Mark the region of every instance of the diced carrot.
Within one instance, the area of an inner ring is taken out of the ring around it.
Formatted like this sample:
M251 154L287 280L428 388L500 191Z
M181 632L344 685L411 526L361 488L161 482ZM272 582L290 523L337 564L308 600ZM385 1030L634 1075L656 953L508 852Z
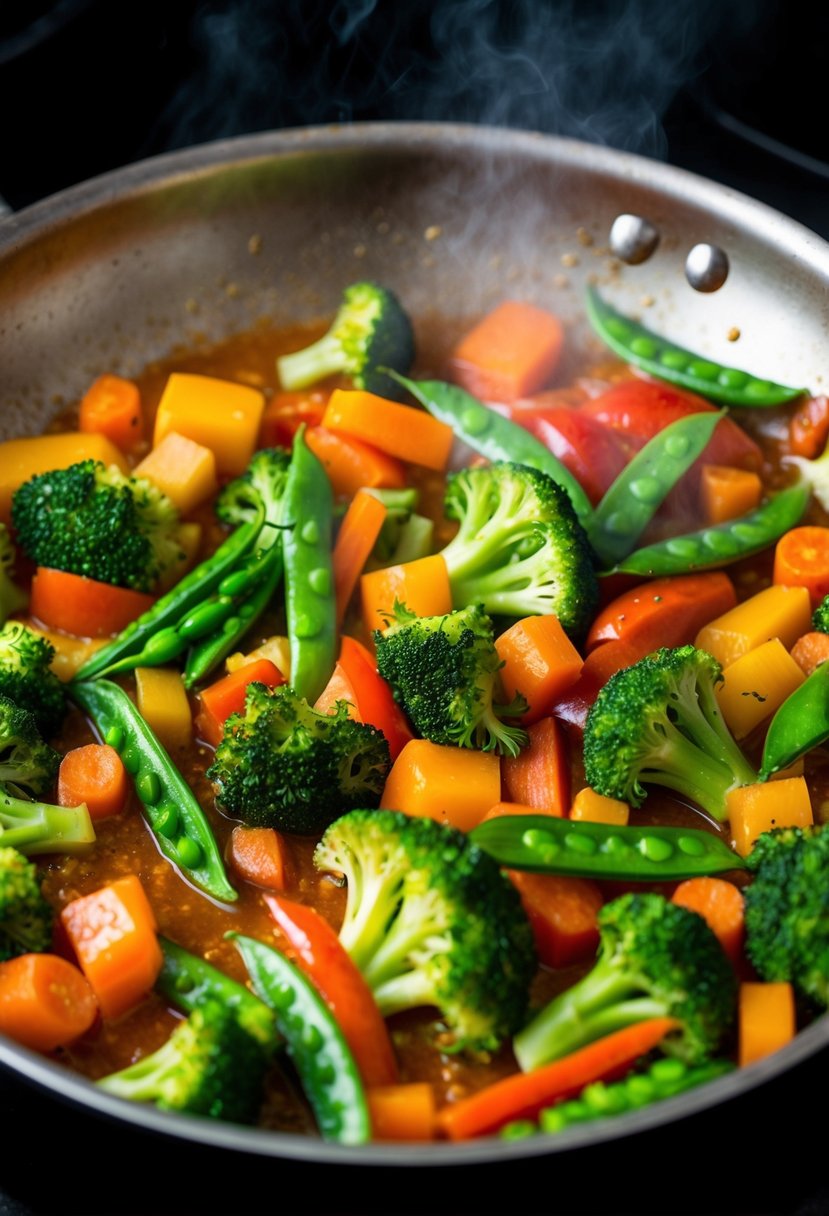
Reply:
M404 466L398 459L359 439L338 433L320 426L307 428L305 435L307 445L321 462L337 497L352 498L361 487L384 488L403 488L406 483Z
M59 768L57 798L59 806L74 807L86 802L91 819L95 821L120 813L125 807L129 791L129 782L124 764L116 749L104 744L88 744L71 750L64 755Z
M128 588L118 587L79 575L51 568L39 567L34 575L31 587L30 612L33 617L47 627L85 638L115 636L153 605L154 597Z
M500 797L500 771L498 755L492 753L438 745L422 739L414 739L405 746L392 767L381 798L381 807L401 811L409 815L430 818L468 832L479 823Z
M773 580L775 584L790 587L804 587L808 590L813 608L817 606L829 592L829 528L814 526L802 526L790 530L779 540L775 548Z
M140 880L136 875L128 875L88 895L79 897L65 906L61 913L61 922L86 977L94 992L103 1016L108 1019L117 1018L135 1006L152 988L164 959L157 938L155 917Z
M174 373L169 376L157 410L154 434L154 446L158 446L168 433L174 431L212 450L215 456L217 470L220 475L236 476L244 472L253 454L264 409L264 399L259 389L209 376L189 373Z
M816 458L823 450L829 435L829 397L822 395L804 399L791 419L789 431L789 450L791 454L809 459Z
M393 612L395 600L405 605L419 616L444 615L452 610L451 590L445 562L439 553L400 565L392 566L363 575L360 581L363 621L370 636L374 629L385 629Z
M829 634L815 631L811 631L802 635L795 643L791 651L791 656L807 677L811 675L820 664L829 660Z
M450 365L453 379L474 395L488 401L509 402L535 392L546 384L557 368L563 348L564 330L558 317L534 305L510 300L499 305L462 338L452 353Z
M86 459L99 460L107 465L114 464L124 473L130 472L125 455L107 437L99 433L63 432L4 441L0 446L0 521L10 523L12 496L19 486L37 474L68 467Z
M366 490L360 489L355 495L343 519L334 545L332 557L337 615L337 624L341 624L352 595L367 559L375 544L387 515L387 508L380 500Z
M24 1046L43 1052L50 1052L73 1041L88 1030L96 1018L98 1007L92 988L79 969L67 960L50 953L22 955L0 963L0 1031Z
M772 585L702 626L697 635L694 645L709 652L725 667L744 654L772 638L778 637L785 647L789 647L810 628L812 608L808 591L800 586Z
M575 877L510 870L506 873L519 892L523 906L532 928L539 960L548 967L561 968L586 959L594 954L599 941L598 915L603 903L602 893L597 884L589 880Z
M270 660L262 659L247 664L217 681L199 693L200 708L195 723L198 735L215 748L221 742L225 720L232 714L243 712L248 685L257 682L273 688L285 683L284 677Z
M584 787L577 794L570 809L570 818L577 821L586 821L625 826L628 822L630 809L627 803L600 794L589 787Z
M713 877L698 877L685 880L678 885L672 897L672 902L700 914L715 934L732 963L737 963L741 956L745 934L744 913L744 898L738 887L724 879Z
M617 1079L632 1068L638 1059L654 1049L664 1037L678 1027L676 1020L669 1018L653 1018L626 1027L592 1043L569 1055L528 1073L509 1076L469 1097L443 1108L438 1115L439 1129L451 1140L462 1140L495 1132L506 1123L514 1120L535 1118L542 1108L577 1095L587 1085L595 1081Z
M321 421L330 393L317 388L298 391L277 391L267 404L263 414L257 447L292 447L295 434L302 424L306 425L306 442L309 429L318 426Z
M287 887L292 867L288 846L284 837L273 828L238 825L232 831L230 841L230 861L237 873L245 880L267 889L282 891Z
M389 455L405 461L440 471L446 467L453 442L453 428L436 419L423 410L400 404L364 391L335 389L332 394L323 418L323 426L373 445Z
M788 982L766 983L749 982L740 985L738 1013L739 1039L739 1063L742 1068L778 1050L793 1038L796 1032L795 1005L792 987Z
M368 1087L366 1092L374 1140L416 1142L434 1140L436 1133L436 1105L433 1085L428 1082L415 1082L401 1085Z
M503 664L499 674L507 703L511 702L518 692L526 699L529 709L519 720L524 724L536 722L550 712L550 708L578 678L583 665L581 656L567 636L555 615L529 617L518 621L496 639L496 649Z
M692 642L698 631L707 623L735 606L738 600L733 584L725 573L717 571L657 579L625 591L598 613L587 636L587 648L590 652L600 643L622 641L634 646L647 645L649 651L664 647L673 647Z
M144 422L139 389L133 382L115 375L105 374L95 380L81 400L79 412L79 430L85 433L101 433L123 452L132 452L144 439Z
M762 482L757 472L726 466L706 464L701 469L700 491L706 521L713 525L737 518L753 510L759 505L762 494Z
M808 826L814 823L808 787L803 776L784 780L749 785L736 788L727 795L726 802L729 821L735 849L742 856L747 856L759 835L776 827Z
M217 488L216 473L216 459L213 450L175 431L170 431L135 468L134 475L148 479L170 498L180 512L186 514L216 493Z
M529 744L515 756L504 756L501 762L502 779L507 800L525 805L535 812L544 811L560 817L567 815L570 798L570 775L568 749L562 728L554 718L548 717L530 726L528 730Z

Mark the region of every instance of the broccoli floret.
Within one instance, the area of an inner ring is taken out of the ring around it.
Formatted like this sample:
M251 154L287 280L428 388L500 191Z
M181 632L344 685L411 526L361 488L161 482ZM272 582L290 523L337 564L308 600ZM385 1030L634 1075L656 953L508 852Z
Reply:
M124 476L117 467L87 459L67 468L36 475L17 489L12 501L12 518L20 546L37 565L55 568L111 584L148 592L162 576L185 559L179 539L179 516L173 502L148 479Z
M176 1027L165 1044L152 1054L116 1073L101 1079L97 1084L107 1092L128 1100L153 1102L158 1108L240 1123L254 1123L261 1103L268 1054L260 1040L241 1026L236 1011L212 1001L194 1010L186 1020Z
M745 893L745 916L748 956L762 979L771 982L791 982L799 993L811 1002L824 1008L829 1007L829 829L822 827L800 828L788 826L760 835L746 862L755 875Z
M515 617L555 614L570 637L579 638L585 633L598 605L598 586L591 546L565 491L543 472L518 464L504 462L464 470L450 477L445 500L446 516L460 523L459 531L442 553L447 568L455 607L481 602L488 613Z
M701 916L654 893L627 894L605 905L599 913L600 947L599 959L587 976L552 1000L516 1037L513 1046L521 1068L527 1071L564 1056L601 1037L632 1024L655 1017L675 1017L681 1025L663 1041L662 1049L690 1064L698 1064L713 1056L733 1022L737 987L733 969L712 930Z
M0 847L0 961L31 952L43 952L49 949L52 936L52 910L42 895L35 865L13 847Z
M17 621L8 621L0 629L0 693L33 714L41 733L50 736L58 730L66 714L66 698L61 682L50 668L55 652L48 640Z
M496 714L521 714L527 707L522 697L508 707L495 707L497 672L503 664L495 647L491 622L479 604L441 616L419 617L396 601L392 623L385 631L374 631L379 673L387 680L418 732L433 743L498 751L513 756L528 742L526 732L517 726L504 725Z
M33 714L17 705L7 697L0 694L0 787L24 798L42 796L53 786L60 763L60 755L41 739Z
M0 522L0 624L4 623L10 615L25 608L28 602L28 595L13 582L16 556L6 525Z
M812 617L812 624L815 631L829 634L829 595L827 595L816 608Z
M410 320L396 297L390 290L371 282L358 282L345 289L340 308L330 328L324 336L305 349L280 357L276 363L282 387L289 390L302 389L334 374L344 373L350 376L357 388L396 399L402 390L391 378L376 369L383 366L405 374L410 369L414 356L414 338Z
M252 826L270 826L289 833L318 835L340 814L357 806L377 806L390 768L389 745L381 732L372 726L349 719L347 703L338 701L335 714L317 713L288 685L272 690L257 682L248 686L244 712L231 715L225 723L224 734L206 776L216 784L218 800L225 810Z
M725 726L715 695L715 685L722 679L720 665L709 653L687 645L676 648L664 648L615 674L601 690L588 715L584 735L584 765L588 784L601 794L639 806L647 794L642 785L663 785L700 806L719 822L726 818L726 794L731 790L759 779Z
M243 474L228 484L222 491L216 503L216 513L221 521L230 525L240 525L254 520L260 511L264 513L264 523L256 547L261 551L271 548L280 537L282 503L291 455L283 449L274 448L257 450Z
M524 1021L536 959L532 932L516 890L493 861L460 832L429 819L411 817L398 812L355 810L331 824L313 856L318 869L344 875L347 881L347 906L339 938L367 980L384 1015L421 1007L437 1007L458 1048L493 1049Z

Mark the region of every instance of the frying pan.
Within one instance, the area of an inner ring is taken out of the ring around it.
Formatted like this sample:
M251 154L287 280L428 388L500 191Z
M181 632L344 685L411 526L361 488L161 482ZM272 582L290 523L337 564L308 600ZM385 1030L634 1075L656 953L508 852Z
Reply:
M218 340L267 316L277 323L333 314L343 286L358 278L375 278L395 289L415 318L475 316L509 295L547 305L565 318L573 344L591 350L580 307L584 284L595 276L618 307L641 313L647 297L647 323L683 345L779 381L820 387L827 363L829 248L814 234L756 202L683 171L610 150L512 130L417 124L378 125L295 130L218 143L146 161L71 189L0 223L0 437L40 431L61 404L78 398L93 377L107 370L129 375L197 335ZM0 1063L41 1087L110 1118L210 1146L306 1161L426 1165L489 1162L560 1152L654 1127L745 1092L803 1061L829 1043L829 1019L824 1016L767 1060L651 1108L547 1138L454 1145L337 1147L309 1139L185 1118L119 1102L63 1068L0 1038ZM622 211L646 216L662 234L658 252L642 266L620 268L603 247L613 218ZM700 240L724 247L732 264L727 283L713 296L693 292L682 275L685 255ZM727 336L741 331L736 348Z

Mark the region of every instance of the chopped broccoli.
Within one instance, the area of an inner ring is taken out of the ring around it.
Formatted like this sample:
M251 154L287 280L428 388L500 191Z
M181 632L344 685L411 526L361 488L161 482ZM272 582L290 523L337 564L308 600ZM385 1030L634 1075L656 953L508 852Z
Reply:
M4 623L10 615L25 608L28 602L28 595L13 582L16 554L6 526L0 521L0 625Z
M196 1009L175 1028L167 1042L155 1052L122 1070L97 1082L101 1088L116 1096L130 1100L154 1102L158 1108L240 1123L254 1123L261 1103L268 1053L259 1039L243 1028L235 1010L212 1000Z
M34 715L0 693L0 787L24 798L42 796L54 785L60 762L60 755L41 738Z
M377 806L390 768L388 743L379 729L350 719L346 702L338 702L335 714L317 713L288 685L272 690L257 682L248 687L244 712L231 715L225 723L224 733L206 777L216 783L218 800L225 810L252 826L270 826L289 833L318 834L345 811L357 806Z
M667 787L702 807L719 822L726 818L726 794L735 787L756 782L758 778L732 737L721 716L714 689L721 677L721 665L708 653L687 645L675 649L664 648L615 674L601 690L588 715L584 736L584 764L588 784L601 794L639 806L646 795L643 785L653 784Z
M713 1056L733 1021L736 999L736 980L730 963L711 929L702 917L653 893L627 894L605 905L599 913L600 958L587 976L555 998L517 1035L512 1045L521 1068L526 1072L570 1053L599 1038L634 1023L655 1017L675 1017L681 1025L663 1041L662 1049L694 1066Z
M598 586L591 547L566 492L546 474L526 466L504 462L464 470L450 477L445 500L446 515L460 523L458 532L442 553L448 569L454 606L461 607L480 602L488 613L520 617L539 614L555 614L568 635L579 639L585 632L598 605Z
M815 631L829 634L829 595L826 595L816 608L812 616L812 624Z
M513 756L528 742L526 732L518 726L509 726L500 721L497 713L517 715L527 710L523 697L507 708L494 706L498 671L503 664L495 647L491 622L479 604L441 616L419 617L396 601L392 623L385 631L374 631L379 673L387 680L420 735L434 743L498 751Z
M411 817L398 812L355 810L330 825L313 856L318 869L343 874L347 881L347 906L339 938L367 980L384 1015L421 1007L436 1006L459 1048L493 1049L524 1021L536 959L532 933L517 891L493 861L460 832L429 819Z
M31 952L43 952L49 949L52 937L52 910L42 895L35 865L13 847L0 847L0 961Z
M414 356L414 340L411 322L394 294L389 290L371 282L357 282L345 290L340 308L328 332L307 348L281 357L276 362L282 388L291 390L304 388L336 373L344 373L351 377L356 387L387 397L397 398L402 390L392 379L376 369L381 366L403 373L410 369Z
M290 460L290 453L279 448L257 450L243 474L228 484L221 492L216 504L216 513L222 522L232 525L239 525L254 520L259 511L264 512L264 524L256 546L261 552L270 549L280 537L282 503Z
M20 546L37 565L59 569L111 584L147 591L185 559L179 539L179 517L173 502L148 479L124 476L117 467L87 459L72 466L34 476L17 490L12 501L12 518Z
M791 982L800 995L823 1008L829 1007L829 827L798 828L789 826L760 835L746 862L755 875L745 893L745 916L748 956L762 979L771 982Z
M48 640L17 621L8 621L0 629L0 693L34 715L39 730L45 735L51 735L58 730L66 713L66 698L61 682L50 668L55 652Z

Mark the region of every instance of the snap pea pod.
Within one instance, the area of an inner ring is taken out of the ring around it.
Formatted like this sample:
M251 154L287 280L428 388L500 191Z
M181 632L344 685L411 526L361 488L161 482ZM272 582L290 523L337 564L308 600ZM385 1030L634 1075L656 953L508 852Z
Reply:
M576 478L539 440L523 427L498 413L458 386L439 381L414 381L389 369L383 369L401 384L435 417L451 426L458 437L474 450L491 461L505 461L521 463L546 473L566 491L580 520L584 523L592 513L590 501Z
M103 740L118 752L128 773L133 777L136 791L161 852L201 891L219 900L234 901L238 896L227 878L220 851L205 814L192 791L151 729L123 689L108 680L74 682L70 687L70 696L91 718Z
M481 823L470 833L472 841L501 865L514 869L599 879L615 879L633 881L669 881L692 877L713 875L744 867L744 861L718 837L704 830L643 826L616 826L584 821L574 822L549 816L528 815L497 817Z
M808 504L810 493L808 485L799 483L782 491L753 511L741 517L691 533L680 535L634 551L606 573L627 573L650 577L668 576L722 566L749 556L768 547L799 522Z
M120 635L96 651L78 671L75 678L80 681L96 678L126 657L137 654L146 647L154 636L177 625L216 591L224 580L252 548L261 532L264 513L260 511L255 518L237 528L210 557L193 569L147 611L130 624Z
M331 485L322 464L306 445L302 425L294 438L293 454L288 473L283 501L283 515L287 528L283 536L286 610L291 662L291 683L298 694L313 704L327 683L335 666L337 638L331 543L333 510Z
M723 412L701 412L678 419L656 434L632 459L611 485L595 509L587 525L588 538L602 563L610 565L627 556L665 498L707 446Z
M719 403L739 407L769 408L788 402L807 392L806 388L794 388L756 377L747 372L706 359L663 338L616 310L604 300L592 286L586 292L586 309L588 318L598 336L616 353L628 363L639 367L655 377L681 386Z
M255 992L274 1012L277 1026L313 1110L323 1139L349 1145L365 1143L371 1136L371 1124L364 1087L354 1058L332 1013L310 981L282 954L257 940L235 933L230 934L247 967Z
M765 739L760 776L760 780L766 780L775 773L787 767L814 748L829 740L829 663L823 663L782 703L773 717Z

